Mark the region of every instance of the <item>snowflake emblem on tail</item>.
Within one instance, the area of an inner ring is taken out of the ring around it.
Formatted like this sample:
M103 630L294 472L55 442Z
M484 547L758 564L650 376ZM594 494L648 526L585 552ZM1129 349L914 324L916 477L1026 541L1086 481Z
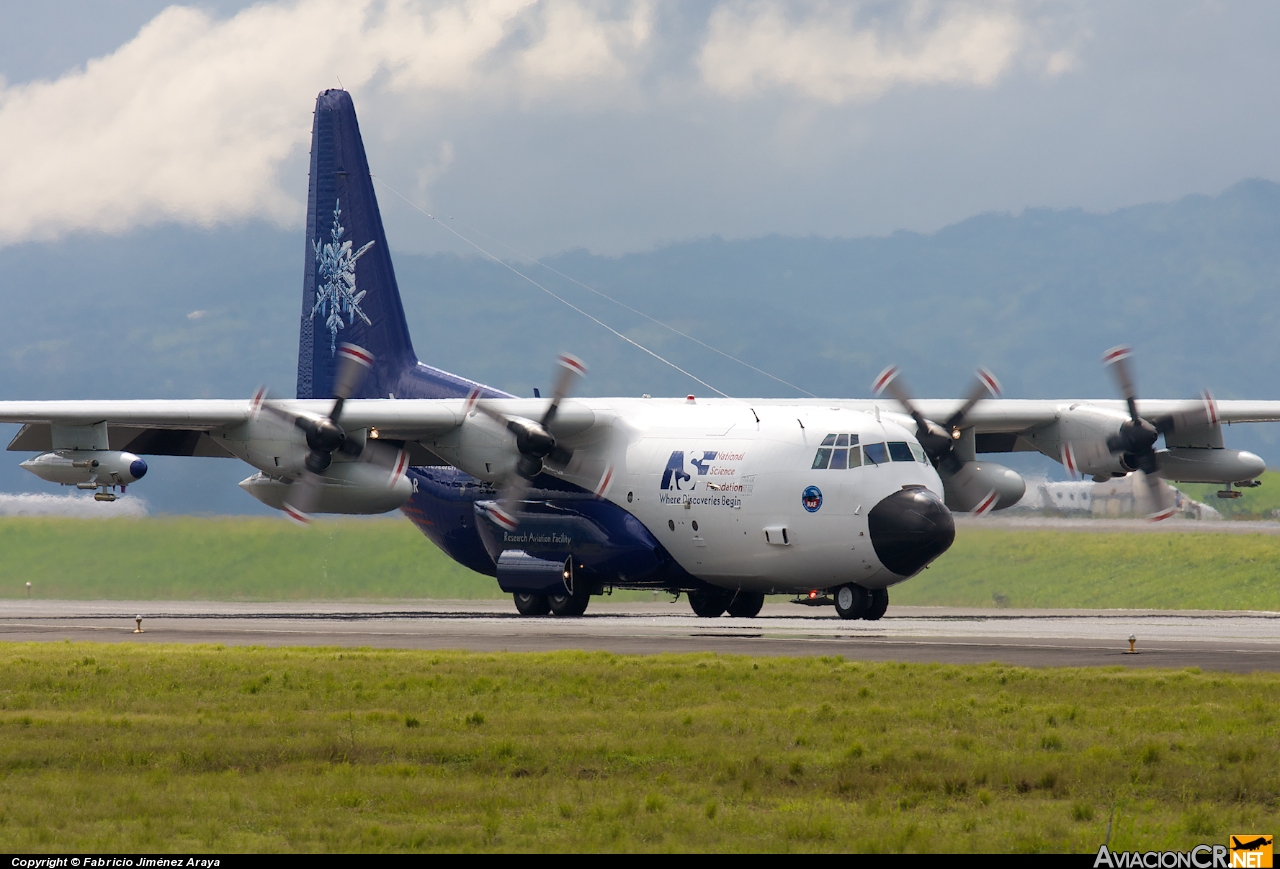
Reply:
M355 262L375 243L370 241L356 251L352 252L352 241L342 239L346 229L340 223L340 202L336 200L330 241L322 245L318 237L313 243L317 266L317 279L316 301L310 316L313 320L318 311L325 319L325 323L331 334L331 355L335 355L338 331L353 324L357 316L367 324L372 325L369 318L360 307L360 301L367 295L365 291L356 292ZM345 314L347 322L342 322Z

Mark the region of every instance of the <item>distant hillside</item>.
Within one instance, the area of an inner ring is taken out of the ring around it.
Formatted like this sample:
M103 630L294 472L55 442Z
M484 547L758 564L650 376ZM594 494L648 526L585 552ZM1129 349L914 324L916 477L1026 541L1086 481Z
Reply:
M1192 395L1206 385L1220 397L1280 398L1280 292L1280 184L1251 179L1215 197L1197 196L1100 215L1074 210L981 215L929 235L901 232L886 238L840 239L770 237L739 241L709 238L614 258L573 251L548 260L554 268L821 396L862 396L882 366L897 361L919 394L955 394L979 363L995 369L1011 397L1111 395L1097 357L1120 341L1135 344L1141 390L1151 396ZM9 339L0 357L0 398L246 396L263 381L283 395L293 392L304 241L295 233L254 225L206 232L167 227L114 238L91 236L0 249ZM396 265L418 353L426 361L524 395L545 382L555 352L572 349L592 365L586 390L593 394L706 393L493 262L450 256L396 256ZM548 287L732 395L796 394L605 301L539 267L516 264ZM255 504L232 486L248 469L211 460L197 464L164 462L139 490L160 510L253 510ZM1276 427L1247 427L1231 433L1230 441L1280 463ZM0 461L0 490L47 490L12 464ZM188 468L189 481L175 484L179 468Z

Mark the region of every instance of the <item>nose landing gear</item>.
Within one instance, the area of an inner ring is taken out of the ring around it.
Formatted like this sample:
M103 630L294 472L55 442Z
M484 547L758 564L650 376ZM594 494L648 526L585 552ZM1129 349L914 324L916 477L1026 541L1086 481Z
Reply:
M844 619L860 619L874 621L880 619L888 608L888 593L886 589L878 589L870 590L856 584L851 583L835 589L834 601L837 614Z

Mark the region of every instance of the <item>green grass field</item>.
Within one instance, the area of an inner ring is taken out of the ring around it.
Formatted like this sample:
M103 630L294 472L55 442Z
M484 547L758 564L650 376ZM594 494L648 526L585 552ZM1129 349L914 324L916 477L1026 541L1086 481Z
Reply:
M446 598L462 599L503 598L494 580L457 566L403 519L334 520L303 530L277 519L162 517L133 520L0 519L0 597L25 597L25 582L32 581L34 597L67 599L246 600ZM1095 533L986 529L962 525L955 544L931 569L891 591L894 604L978 606L1128 608L1133 607L1280 610L1280 537L1264 535ZM631 593L639 599L653 599L646 593Z
M1215 484L1176 484L1178 488L1193 498L1208 504L1228 518L1252 520L1264 519L1273 520L1280 516L1280 471L1268 471L1260 477L1261 486L1251 489L1239 490L1242 496L1237 499L1218 499L1215 494L1222 486Z
M505 654L59 643L0 645L0 848L7 851L438 850L1096 851L1114 809L1113 848L1148 850L1225 842L1229 833L1274 831L1280 821L1280 734L1275 703L1280 676L1108 669L1079 670L852 663L837 658L797 659L680 655L633 657L597 653Z
M1116 608L1280 610L1280 537L1260 534L1184 533L1093 533L1081 531L1004 530L960 527L954 547L925 572L891 590L891 602L902 605L938 605L987 607Z

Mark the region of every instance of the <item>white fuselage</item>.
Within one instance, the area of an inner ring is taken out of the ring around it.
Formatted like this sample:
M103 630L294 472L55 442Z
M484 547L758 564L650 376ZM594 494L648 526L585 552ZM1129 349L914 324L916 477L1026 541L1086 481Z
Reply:
M556 475L606 498L637 517L686 570L698 578L720 586L758 591L797 592L855 582L868 588L882 588L906 578L884 568L871 543L867 514L884 498L909 486L921 486L942 498L942 482L913 435L899 424L873 414L823 406L754 407L734 401L693 402L673 399L581 399L597 416L590 443L575 446L574 459ZM510 453L499 427L480 414L471 414L458 431L438 440L432 448L462 469L493 481ZM845 466L851 453L855 467L814 468L818 449L844 450ZM834 434L844 443L856 436L857 446L822 446Z

